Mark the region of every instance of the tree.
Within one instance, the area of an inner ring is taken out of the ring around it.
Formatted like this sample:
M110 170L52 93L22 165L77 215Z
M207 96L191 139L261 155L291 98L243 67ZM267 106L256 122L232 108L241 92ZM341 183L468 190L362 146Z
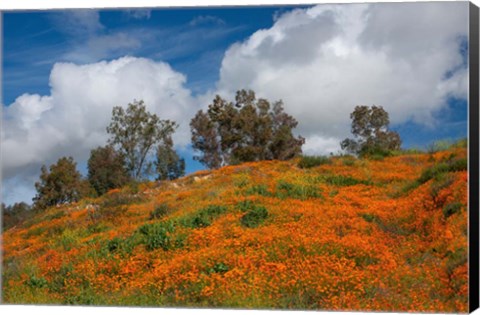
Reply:
M180 158L173 148L173 142L171 137L167 137L164 142L160 144L157 148L157 158L155 163L156 169L158 175L157 180L172 180L180 177L185 175L185 160L182 158Z
M160 120L158 116L147 112L143 101L135 101L129 104L126 110L119 106L113 108L111 122L106 131L112 136L109 140L109 144L116 146L126 159L126 167L132 178L137 180L149 173L151 164L148 160L149 154L156 145L173 133L177 126L175 122L168 120Z
M99 147L91 151L90 157L88 161L88 180L91 186L94 188L98 195L102 195L109 190L120 187L126 184L131 179L125 166L125 160L123 155L115 150L111 144L103 147Z
M3 202L1 205L2 219L3 229L5 230L10 228L22 222L28 218L32 213L30 206L24 202L19 202L21 203L16 203L10 206L6 206Z
M388 129L389 121L389 114L380 106L374 106L370 107L366 106L356 106L350 117L352 120L351 131L355 139L347 138L341 142L341 148L351 153L358 154L362 156L374 154L386 154L392 150L398 150L401 145L401 140L398 133Z
M200 110L191 121L190 125L192 133L192 145L194 149L202 153L193 158L198 160L210 168L217 168L224 165L253 161L278 159L283 160L292 158L300 154L304 140L301 136L297 138L291 133L298 123L294 118L284 112L283 103L279 101L273 103L273 107L267 99L257 99L253 91L239 90L236 95L235 103L227 101L217 95L206 112Z
M211 120L208 114L200 110L191 121L190 126L192 134L191 139L193 148L203 153L198 156L194 156L194 159L202 163L210 169L215 169L220 167L223 163L222 156L222 152L219 141L219 137L217 129L215 125Z
M33 199L35 209L44 209L51 206L77 201L88 193L89 188L86 182L82 180L81 175L76 169L76 164L72 157L62 157L57 162L57 163L50 166L49 171L44 164L41 169L40 181L35 183L35 187L37 191L37 195Z

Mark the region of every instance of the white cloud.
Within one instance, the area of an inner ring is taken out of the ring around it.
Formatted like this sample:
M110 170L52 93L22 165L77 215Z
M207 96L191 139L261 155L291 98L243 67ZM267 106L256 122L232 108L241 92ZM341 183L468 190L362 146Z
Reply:
M100 21L100 16L98 11L94 9L79 9L77 10L72 10L62 11L57 13L53 13L52 17L55 24L58 30L63 32L71 36L89 36L104 30L104 27Z
M337 140L335 150L332 139L342 139L349 134L349 115L356 105L382 105L390 114L391 123L396 124L411 120L425 124L434 124L433 114L446 105L448 97L467 98L467 71L461 51L461 41L466 39L468 28L468 3L433 3L410 3L321 5L308 9L298 9L279 16L271 28L257 31L243 42L232 45L227 51L223 60L217 85L217 93L230 96L240 88L252 88L259 95L273 100L284 99L286 111L299 120L298 132L307 137L306 151L326 153L340 149Z
M211 24L216 25L226 25L225 21L218 17L209 15L200 15L191 20L189 23L190 26L198 26Z
M4 109L3 130L1 141L3 156L2 167L4 180L8 180L19 176L24 179L15 179L16 183L27 182L26 178L32 178L32 172L38 174L41 165L54 163L60 156L73 156L77 162L88 160L90 150L106 143L108 136L105 129L110 121L112 106L125 106L134 100L144 100L149 111L156 113L163 119L173 119L181 125L174 138L177 145L184 146L190 142L188 119L196 110L190 91L184 87L186 79L184 75L174 71L168 64L141 58L125 57L113 61L82 65L70 63L58 63L53 67L50 77L51 94L47 96L25 94L17 98L14 103ZM17 195L16 188L8 187L12 191L6 192L5 198L10 199Z
M151 15L151 10L147 9L131 9L133 10L129 10L125 11L125 14L130 18L139 20L146 19L150 19Z

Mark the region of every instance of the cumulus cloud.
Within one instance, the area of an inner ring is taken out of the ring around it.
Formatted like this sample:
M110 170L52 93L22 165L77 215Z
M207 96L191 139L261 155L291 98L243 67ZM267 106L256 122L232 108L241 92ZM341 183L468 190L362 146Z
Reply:
M85 161L88 157L90 150L97 146L105 144L108 136L105 129L110 121L112 106L125 106L134 100L144 100L149 111L157 114L163 119L173 119L181 125L174 138L177 146L185 146L189 141L188 118L196 109L189 90L184 87L186 79L184 75L173 70L168 64L141 58L124 57L110 62L105 61L91 64L81 65L70 63L56 63L51 72L50 79L51 94L46 96L27 94L21 95L3 111L3 131L1 140L3 156L2 165L4 182L4 187L15 187L7 181L14 180L13 184L31 181L32 174L38 173L41 165L54 163L60 156L72 156L78 161ZM8 198L18 194L13 190L6 193Z
M435 124L434 113L446 106L449 97L467 99L467 68L461 47L465 45L468 28L468 4L464 3L409 3L321 5L307 9L297 9L277 17L273 26L256 32L243 42L232 45L227 51L223 59L216 93L232 96L237 89L251 88L261 96L271 99L284 99L286 111L299 120L298 132L307 138L305 149L310 152L323 153L336 152L339 148L338 142L349 134L349 115L356 105L381 105L389 112L391 123L398 124L411 120L423 124Z

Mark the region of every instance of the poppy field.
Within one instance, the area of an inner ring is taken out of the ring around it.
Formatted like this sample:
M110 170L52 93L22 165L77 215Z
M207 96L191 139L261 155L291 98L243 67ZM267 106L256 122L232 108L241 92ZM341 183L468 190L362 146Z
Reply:
M172 181L148 182L113 190L101 197L50 208L3 232L2 237L2 294L4 304L61 304L263 309L468 312L467 150L460 146L453 146L446 150L434 152L402 152L392 156L360 159L352 156L336 156L314 159L298 158L288 161L264 161L228 166L212 171L203 171Z

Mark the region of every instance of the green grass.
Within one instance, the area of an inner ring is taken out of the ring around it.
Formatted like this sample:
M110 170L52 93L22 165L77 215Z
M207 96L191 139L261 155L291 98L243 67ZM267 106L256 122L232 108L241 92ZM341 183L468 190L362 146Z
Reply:
M302 156L299 162L298 163L298 167L303 168L312 168L318 166L332 163L331 159L325 156Z
M166 251L171 249L175 247L175 243L172 237L173 232L175 231L175 225L171 222L157 222L159 223L147 224L140 227L138 231L144 236L144 242L146 249L150 251L161 248Z
M247 211L241 218L241 224L246 227L250 228L254 228L260 226L265 220L269 215L268 210L263 206L254 206L254 207Z
M259 184L261 185L256 185L252 186L246 190L245 189L245 193L247 196L250 195L270 196L272 196L268 189L268 186L264 184Z
M172 212L172 209L165 203L163 203L159 205L155 207L155 208L151 213L149 219L152 220L156 219L160 219L168 215Z
M291 198L294 199L305 200L315 198L321 198L320 190L318 187L311 185L297 185L284 181L278 181L276 188L276 196L281 199Z
M419 177L415 180L407 184L392 196L395 197L399 197L404 195L417 188L430 180L435 179L436 182L432 183L431 190L432 197L435 197L441 189L448 187L452 182L451 176L446 175L449 173L463 171L467 170L468 166L468 162L466 158L459 159L455 159L451 158L446 161L438 163L430 167L424 169Z
M192 228L203 228L211 225L216 218L227 212L228 208L225 206L215 205L211 205L201 209L190 216L185 217L181 221L182 225Z
M333 176L326 177L325 182L331 185L343 187L344 186L352 186L360 184L368 185L372 185L371 181L365 180L356 179L356 178L350 176L336 175L331 175Z
M463 206L460 202L452 202L454 203L447 204L442 210L443 215L445 219L451 216L456 213L460 212Z

